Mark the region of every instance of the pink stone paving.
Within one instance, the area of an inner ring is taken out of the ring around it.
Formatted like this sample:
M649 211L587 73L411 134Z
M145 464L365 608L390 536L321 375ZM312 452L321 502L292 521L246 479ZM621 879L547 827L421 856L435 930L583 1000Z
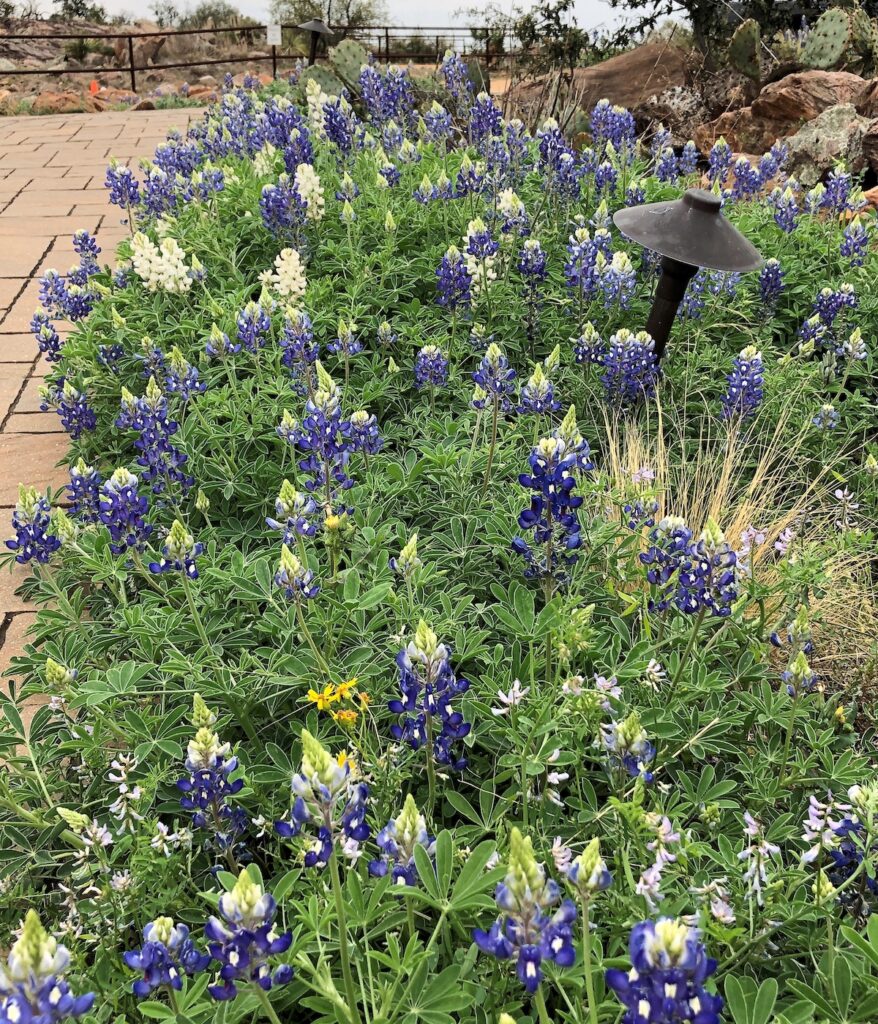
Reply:
M37 276L51 266L64 273L76 260L70 238L78 228L94 232L103 250L101 260L112 262L114 248L127 232L119 222L119 211L107 204L103 176L110 156L132 166L149 157L170 128L185 132L190 120L201 115L197 110L178 110L0 118L0 530L6 531L0 539L10 535L9 524L19 482L58 489L66 482L67 439L54 412L40 413L38 389L46 370L27 327L37 304ZM10 667L11 659L26 645L35 612L14 593L28 570L16 566L15 572L0 574L0 675Z

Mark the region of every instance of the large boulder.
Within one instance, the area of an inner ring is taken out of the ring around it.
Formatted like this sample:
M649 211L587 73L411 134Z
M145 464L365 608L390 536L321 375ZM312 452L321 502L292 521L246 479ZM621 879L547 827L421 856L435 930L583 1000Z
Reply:
M878 172L878 119L872 119L869 124L863 137L863 153L866 161L873 171ZM876 192L877 190L874 189L870 191ZM878 206L878 202L874 205Z
M866 82L863 90L855 104L858 113L871 118L878 118L878 79L873 79Z
M858 114L853 104L842 104L828 108L805 125L793 136L787 140L789 155L786 170L806 187L813 186L824 177L838 161L843 161L849 171L856 173L864 169L867 162L865 141L873 123L868 118Z
M579 107L588 111L602 98L608 98L612 103L631 108L639 107L651 97L687 83L686 53L682 49L662 43L650 43L635 48L591 67L574 70L570 96L575 98ZM511 93L512 101L521 106L534 108L541 104L546 89L554 87L554 74L517 87Z
M31 109L33 114L60 114L86 112L97 112L104 109L103 105L95 101L94 97L88 94L69 92L56 92L47 90L38 94L35 98Z
M776 140L789 133L790 127L787 123L755 116L752 107L744 107L737 110L728 111L715 120L698 126L694 134L694 140L703 153L707 153L719 137L723 137L734 152L761 154L767 151Z
M859 75L843 71L827 71L813 70L789 75L765 86L752 104L752 113L756 118L787 123L792 131L804 122L812 120L825 110L833 106L857 103L867 84Z

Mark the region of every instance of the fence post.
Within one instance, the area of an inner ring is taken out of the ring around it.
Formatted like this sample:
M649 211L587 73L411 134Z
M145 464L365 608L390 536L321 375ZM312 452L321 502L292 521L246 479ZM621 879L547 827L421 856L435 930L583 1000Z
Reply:
M273 44L271 48L272 70L272 75L273 79L277 80L277 50L276 45Z
M127 37L128 50L130 73L130 77L131 91L136 93L136 76L134 60L134 56L133 37L129 34Z
M389 61L390 54L389 41L389 29L385 25L384 33L385 55L385 61Z

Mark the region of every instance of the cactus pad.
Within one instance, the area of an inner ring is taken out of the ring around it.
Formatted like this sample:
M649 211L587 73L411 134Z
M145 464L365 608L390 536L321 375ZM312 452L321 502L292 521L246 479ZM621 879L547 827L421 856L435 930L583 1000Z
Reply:
M329 58L333 68L342 81L351 86L355 85L358 81L362 65L368 62L368 53L362 45L351 39L344 39L336 46L331 48L329 52Z
M340 95L343 89L343 85L336 75L326 67L316 64L306 68L298 79L303 88L309 80L314 80L327 95L334 96Z
M851 30L851 16L839 7L833 7L823 13L809 33L803 52L803 61L808 67L818 69L830 69L840 63L844 57L850 40Z
M728 48L728 56L731 64L735 69L751 79L758 81L761 73L759 55L760 57L761 35L759 24L754 19L749 19L739 24L733 35Z
M474 95L484 92L489 93L490 89L490 79L489 74L486 68L476 60L469 60L466 64L468 75L473 84Z

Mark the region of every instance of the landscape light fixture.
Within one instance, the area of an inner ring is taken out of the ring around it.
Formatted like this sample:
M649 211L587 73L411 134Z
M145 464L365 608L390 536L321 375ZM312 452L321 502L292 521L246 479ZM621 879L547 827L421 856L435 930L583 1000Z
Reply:
M316 59L318 42L320 35L330 36L333 34L331 30L323 21L317 19L313 19L297 26L298 29L308 32L310 36L308 62L308 66L314 66Z
M759 251L721 213L721 199L713 193L702 189L689 189L680 199L643 205L616 211L613 221L622 234L662 256L661 270L646 328L654 341L656 359L663 356L674 320L689 283L699 268L740 273L758 269L763 261Z

